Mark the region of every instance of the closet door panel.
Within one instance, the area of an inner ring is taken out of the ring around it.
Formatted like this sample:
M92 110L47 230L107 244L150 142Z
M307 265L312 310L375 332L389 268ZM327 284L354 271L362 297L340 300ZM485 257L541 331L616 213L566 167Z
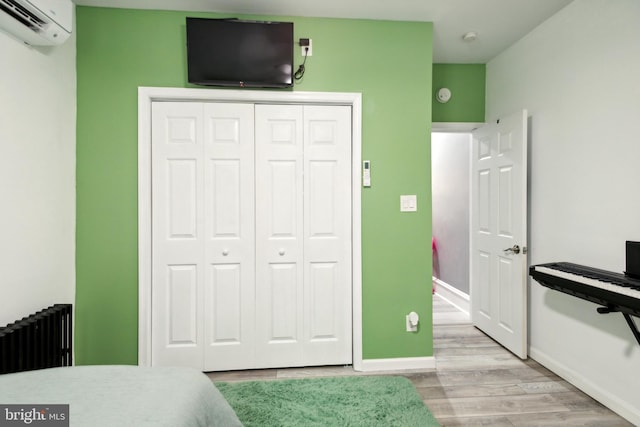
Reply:
M204 215L205 237L203 251L206 260L204 330L205 340L204 371L246 368L252 366L255 352L255 301L254 284L255 280L254 225L254 126L253 104L228 104L210 103L203 106L204 116L203 154L205 169L205 194Z
M304 106L304 113L304 210L304 311L307 315L304 332L304 360L307 365L346 364L352 363L352 323L351 312L352 284L351 261L351 108L344 106Z
M301 106L256 105L256 284L256 330L257 334L256 351L257 367L300 366L303 362L302 356L303 310L303 196L303 137L302 110Z
M202 107L198 104L166 103L154 103L152 109L153 120L152 131L152 201L153 218L152 233L153 244L152 259L152 364L157 366L168 365L188 366L200 369L202 365L203 338L201 325L204 261L202 248L204 241L204 230L201 212L204 205L202 151Z

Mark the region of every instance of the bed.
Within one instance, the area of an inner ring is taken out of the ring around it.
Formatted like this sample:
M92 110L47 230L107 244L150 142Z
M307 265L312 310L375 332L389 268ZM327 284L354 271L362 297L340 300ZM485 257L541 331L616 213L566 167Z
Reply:
M197 370L186 368L151 368L132 366L78 366L45 369L0 375L0 405L15 404L69 404L69 424L74 427L90 426L95 427L109 426L164 427L219 426L230 427L242 425L233 410L208 377Z

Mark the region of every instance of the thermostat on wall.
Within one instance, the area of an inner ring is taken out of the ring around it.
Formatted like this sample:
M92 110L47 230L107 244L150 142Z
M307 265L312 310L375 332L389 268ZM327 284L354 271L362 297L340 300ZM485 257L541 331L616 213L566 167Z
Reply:
M363 186L366 187L371 187L371 171L370 167L371 165L369 160L364 160L363 163Z

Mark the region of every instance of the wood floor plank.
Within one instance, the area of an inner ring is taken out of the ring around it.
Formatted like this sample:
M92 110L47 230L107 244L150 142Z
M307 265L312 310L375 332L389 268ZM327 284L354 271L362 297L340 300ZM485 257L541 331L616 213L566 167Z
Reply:
M455 398L433 399L426 399L425 403L437 419L444 419L454 417L488 416L518 414L537 414L551 412L567 412L571 410L568 407L557 401L554 397L549 394L544 394L540 395L519 395L504 397L506 396L490 396Z
M439 324L468 324L469 322L468 318L459 314L455 313L445 313L441 314L433 315L433 322Z
M467 370L507 368L519 368L525 366L521 360L515 356L503 352L498 354L478 355L461 355L436 357L436 368L441 371L446 370Z
M479 337L486 337L486 335L476 328L469 325L439 325L433 329L433 335L434 339L458 338Z
M278 371L277 369L266 369L262 370L245 370L235 371L213 372L206 373L213 382L221 381L228 382L241 381L262 380L275 379Z
M507 419L511 422L513 426L522 427L556 427L560 426L565 427L632 427L633 425L610 411L605 412L593 411L572 411L568 412L560 412L530 415L532 414L519 414L507 416Z
M445 398L449 399L453 398L470 397L497 396L509 396L523 393L522 389L516 384L482 384L478 385L452 386L415 387L424 400L431 400Z
M609 410L600 403L578 390L554 394L555 398L569 408L574 411L607 411Z
M564 380L550 380L546 381L528 382L518 384L518 387L525 392L529 394L546 393L552 393L575 392L579 391L573 386Z
M330 366L326 367L316 367L294 368L283 370L279 370L277 377L279 379L310 378L322 376L353 376L354 372L351 366Z
M436 358L451 356L472 356L481 355L504 354L504 350L501 346L493 345L472 345L468 346L454 345L449 346L440 346L434 349L434 353Z
M527 366L519 368L511 369L480 369L469 371L468 370L432 371L407 375L412 381L416 387L443 386L464 386L478 384L516 384L549 380L557 377L550 378L537 370Z
M442 427L513 427L514 425L507 416L487 416L485 417L460 417L444 419L440 419L438 420Z

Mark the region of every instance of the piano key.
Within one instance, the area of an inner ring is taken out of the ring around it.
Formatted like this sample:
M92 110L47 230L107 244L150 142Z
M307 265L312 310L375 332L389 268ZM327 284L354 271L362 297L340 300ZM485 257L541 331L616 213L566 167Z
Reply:
M574 274L601 281L614 284L616 285L640 289L640 281L626 276L622 274L607 271L565 262L559 263L545 264L541 266L545 266L569 273Z

